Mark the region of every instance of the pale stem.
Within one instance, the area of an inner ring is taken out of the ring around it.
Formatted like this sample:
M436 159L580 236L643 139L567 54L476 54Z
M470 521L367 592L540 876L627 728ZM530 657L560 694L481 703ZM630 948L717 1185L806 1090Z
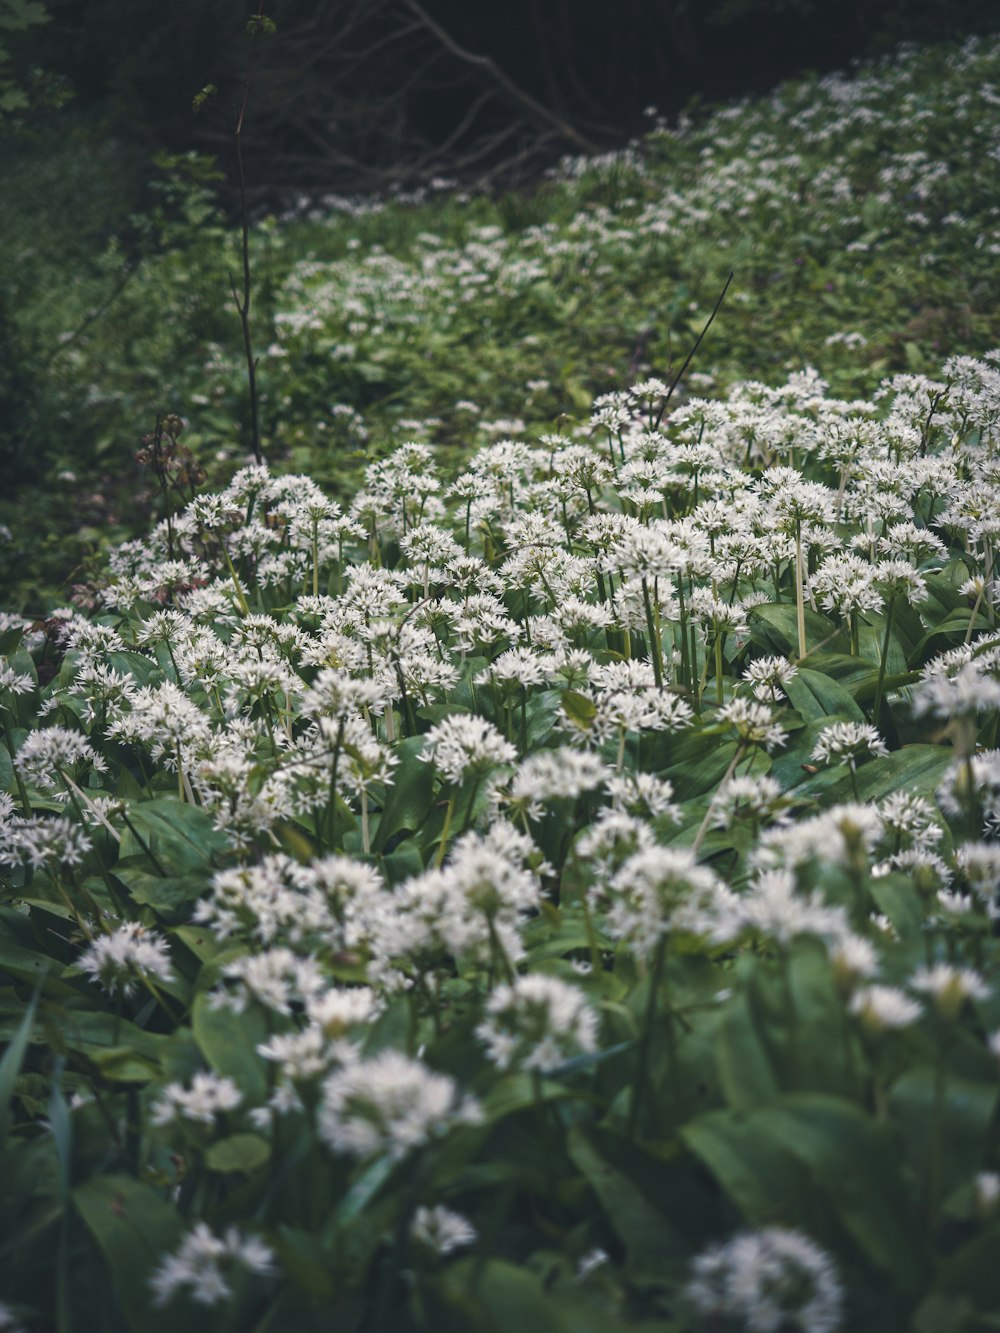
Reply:
M798 655L800 659L804 658L807 652L804 607L804 573L801 534L801 521L796 526L795 567L796 585L795 589L796 597L796 616L798 640Z

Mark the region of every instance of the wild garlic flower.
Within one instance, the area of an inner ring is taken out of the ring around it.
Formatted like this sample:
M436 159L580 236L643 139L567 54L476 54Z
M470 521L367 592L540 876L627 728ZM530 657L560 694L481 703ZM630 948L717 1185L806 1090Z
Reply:
M318 1115L319 1134L333 1151L364 1159L380 1154L396 1161L457 1126L478 1124L483 1116L476 1100L462 1094L454 1080L394 1050L386 1050L370 1059L353 1063L333 1073L324 1083Z
M736 822L745 820L755 824L772 821L787 822L788 817L784 808L785 802L781 786L774 778L763 774L751 774L734 777L718 789L712 803L712 825L717 828L729 828Z
M679 807L673 802L674 790L671 782L651 773L638 772L609 775L605 785L615 808L653 819L666 817L678 824L681 817Z
M257 1237L247 1236L232 1226L221 1236L217 1236L205 1222L199 1222L187 1236L177 1251L165 1258L150 1279L156 1304L164 1307L178 1294L186 1291L192 1301L199 1305L214 1306L231 1299L234 1293L232 1283L242 1269L248 1274L268 1278L275 1273L275 1257L273 1251Z
M308 1081L327 1071L333 1062L356 1056L356 1047L348 1041L329 1042L322 1028L313 1023L304 1029L272 1035L267 1042L259 1043L256 1048L259 1056L280 1066L281 1076L288 1082Z
M489 1059L501 1070L517 1067L544 1073L578 1054L597 1050L597 1014L585 997L576 987L555 977L542 974L527 974L494 989L487 1002L485 1020L476 1027L476 1035L485 1045Z
M777 1333L795 1329L805 1333L833 1333L842 1323L843 1288L829 1255L800 1232L773 1227L756 1232L743 1233L724 1244L710 1246L692 1261L692 1276L684 1293L700 1315L712 1321L731 1320L752 1333Z
M0 693L7 691L15 695L30 693L35 687L35 682L29 674L16 672L4 658L0 657Z
M219 988L210 993L210 1002L213 1007L229 1008L241 1014L252 1000L280 1015L291 1015L293 1004L306 1004L310 997L326 989L327 984L317 963L310 957L304 957L285 947L276 947L260 953L249 954L224 964L221 977L232 986Z
M161 1126L180 1120L186 1120L212 1126L218 1115L232 1110L241 1104L243 1094L234 1081L211 1072L201 1072L193 1075L189 1088L180 1083L171 1083L162 1089L159 1097L153 1105L151 1115L153 1124Z
M1000 844L981 842L969 842L956 850L955 862L964 879L977 897L985 906L992 919L1000 918Z
M875 984L856 990L850 1002L850 1012L857 1016L870 1031L878 1032L910 1026L920 1018L923 1011L919 1003L897 987Z
M865 937L847 932L828 951L837 979L842 983L851 985L860 978L869 979L877 975L880 966L878 953L873 943Z
M971 968L940 963L932 966L922 966L911 976L909 984L912 989L932 996L942 1016L948 1019L956 1019L966 1000L989 1000L993 995L992 989L980 973Z
M597 909L607 897L605 927L610 935L625 940L640 958L652 958L661 940L671 932L689 932L720 940L731 938L738 928L737 900L708 867L698 865L691 851L652 844L629 856L611 878L606 887L598 886L590 891Z
M11 867L26 865L38 870L50 869L56 865L80 865L91 848L93 843L85 829L65 816L49 815L34 815L28 818L13 816L0 823L0 865Z
M782 656L766 656L753 660L746 668L745 679L752 683L753 694L756 699L767 704L780 702L785 696L784 686L790 682L798 673L798 667Z
M734 729L741 744L748 745L760 745L770 752L786 743L786 735L783 727L767 704L738 697L718 709L718 716Z
M877 729L870 724L847 721L830 723L820 733L811 754L811 759L816 763L844 762L854 771L859 761L865 758L885 757L889 752Z
M174 979L167 941L157 933L149 930L137 922L127 922L110 934L97 937L77 960L77 967L110 994L132 995L141 980L168 982Z
M750 888L738 898L738 910L742 924L786 946L798 935L813 935L835 946L840 944L850 933L844 907L828 905L819 891L815 890L807 894L798 890L793 873L786 870L772 870L759 873Z
M426 762L433 762L438 771L446 781L459 785L467 776L480 777L501 766L513 764L517 758L516 750L490 721L476 715L456 713L445 718L426 734L421 758Z
M60 726L51 726L30 732L15 757L16 766L24 781L40 790L59 793L64 799L68 794L65 784L65 777L77 777L82 769L87 768L100 773L107 772L106 762L83 735Z
M310 996L306 1002L306 1011L309 1018L328 1038L337 1039L344 1037L352 1029L372 1023L382 1010L383 1004L370 987L358 987L342 988L338 987Z
M928 850L940 841L944 831L936 819L934 807L924 798L905 791L893 793L879 804L879 812L883 823L885 840L897 852L911 846Z
M416 1209L410 1230L412 1240L431 1249L435 1254L442 1257L476 1243L477 1230L468 1219L451 1209L439 1205L432 1207L421 1206Z
M588 751L579 751L564 746L553 750L538 750L522 761L510 784L508 798L513 805L522 805L533 819L539 817L543 802L559 799L574 800L583 794L601 786L609 774L608 768L598 756Z
M752 863L763 868L798 868L813 860L848 867L866 866L882 832L882 820L875 807L857 803L847 803L834 806L815 816L782 826L769 828L763 832L752 854Z

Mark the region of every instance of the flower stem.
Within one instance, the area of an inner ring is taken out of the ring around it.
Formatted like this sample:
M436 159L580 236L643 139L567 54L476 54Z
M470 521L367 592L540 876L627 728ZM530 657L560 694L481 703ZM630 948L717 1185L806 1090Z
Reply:
M890 597L887 609L885 628L881 649L880 664L872 715L872 721L877 727L883 696L883 691L894 611L895 599Z

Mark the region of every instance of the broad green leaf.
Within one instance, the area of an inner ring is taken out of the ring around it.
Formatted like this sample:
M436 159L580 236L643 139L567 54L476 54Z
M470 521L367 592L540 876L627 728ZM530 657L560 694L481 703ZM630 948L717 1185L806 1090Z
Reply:
M211 1170L222 1173L251 1173L266 1162L272 1153L269 1143L257 1134L249 1133L237 1133L217 1141L208 1148L205 1155L206 1164Z
M680 1130L686 1142L713 1172L751 1225L765 1225L780 1217L783 1224L808 1228L813 1216L812 1196L819 1190L839 1224L855 1239L859 1257L892 1275L900 1290L913 1289L920 1279L920 1254L909 1200L905 1195L890 1135L861 1108L840 1098L811 1093L786 1095L765 1106L744 1111L715 1111L704 1114Z
M941 1190L946 1194L968 1180L987 1165L986 1156L1000 1089L995 1079L988 1083L978 1082L947 1071L940 1089L941 1126L937 1126L937 1074L932 1066L920 1065L907 1070L890 1088L889 1098L894 1120L899 1126L911 1168L918 1178L926 1179L940 1145Z
M489 1121L494 1121L534 1105L536 1100L534 1082L528 1074L512 1074L500 1080L483 1100L483 1108ZM557 1083L543 1079L540 1085L540 1095L543 1102L557 1101L575 1096L572 1090Z
M569 721L580 730L587 732L591 729L596 715L596 705L585 695L577 691L567 689L562 692L561 699L561 707Z
M800 666L796 675L784 687L792 706L806 719L824 718L837 715L858 721L864 721L864 714L849 691L843 686L820 671Z
M904 790L912 794L924 796L932 795L954 758L952 748L942 745L912 744L858 766L856 773L857 800L868 802L881 800L895 792ZM801 784L798 791L803 794L822 793L824 805L855 801L854 786L849 773L844 772L833 784L819 775Z
M73 1190L73 1203L110 1269L114 1293L130 1328L136 1333L148 1333L149 1329L168 1333L178 1327L176 1311L156 1311L148 1282L155 1268L178 1243L183 1226L177 1211L152 1187L124 1175L96 1176Z
M767 649L785 656L798 657L798 638L796 608L791 604L766 604L753 608L751 620L751 637ZM845 651L848 645L846 633L827 617L805 607L806 644L808 652L823 649L827 651Z
M127 862L118 862L114 868L114 875L125 887L135 902L152 908L167 921L190 919L192 905L206 894L209 886L207 868L192 874L159 876L150 870L148 857L129 857Z
M771 1101L781 1090L763 1034L754 1000L755 992L747 986L727 1002L717 1029L716 1048L716 1065L725 1097L730 1106L736 1109L748 1108Z
M14 1036L0 1060L0 1154L5 1148L10 1126L10 1105L14 1092L15 1082L19 1074L27 1049L34 1021L38 997L38 992L36 991Z
M1000 1264L997 1259L1000 1249L1000 1220L994 1220L976 1235L968 1240L943 1261L936 1285L938 1290L959 1295L975 1302L983 1310L994 1314L1000 1307Z
M413 832L422 826L433 806L433 783L431 766L419 758L424 745L421 737L408 737L401 741L394 750L401 760L395 771L393 784L388 787L385 803L372 846L374 853L383 852L388 842L402 832Z
M215 828L209 815L200 807L181 802L174 797L160 796L153 800L129 804L129 819L148 848L164 868L168 868L176 875L192 870L202 870L211 865L213 856L225 856L228 851L228 842L225 834ZM125 828L120 846L120 854L123 859L144 857L149 865L145 851L130 830Z
M220 1075L232 1078L241 1089L248 1104L260 1102L267 1095L267 1078L264 1061L256 1052L257 1045L266 1039L265 1025L260 1015L251 1008L239 1015L227 1006L212 1006L206 993L196 996L192 1011L192 1031L199 1048L212 1068Z
M628 1143L619 1135L574 1124L569 1130L568 1149L572 1160L585 1177L599 1200L612 1227L625 1247L629 1266L633 1270L650 1273L661 1271L664 1262L685 1252L685 1240L676 1227L661 1211L663 1199L657 1186L663 1167L642 1150Z

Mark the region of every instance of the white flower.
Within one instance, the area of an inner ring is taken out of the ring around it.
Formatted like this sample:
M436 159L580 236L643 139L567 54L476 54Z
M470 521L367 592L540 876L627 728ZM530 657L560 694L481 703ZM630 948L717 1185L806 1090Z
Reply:
M858 990L851 999L850 1011L859 1016L866 1026L876 1031L904 1027L916 1022L922 1012L920 1004L897 988L884 985L873 985Z
M606 893L609 903L605 924L609 933L628 942L640 957L651 958L661 940L672 930L705 935L718 940L730 938L739 927L738 901L709 868L698 864L691 850L650 844L631 854L611 878L606 890L599 887L591 892L598 907Z
M755 1333L784 1333L795 1328L803 1333L833 1333L841 1324L843 1291L830 1257L802 1233L775 1227L736 1236L727 1243L706 1248L692 1263L692 1278L684 1291L700 1314L714 1320L731 1319L740 1321L740 1326Z
M967 999L986 1000L992 996L992 990L980 973L971 968L958 967L944 962L931 966L921 966L912 976L909 983L912 989L932 995L941 1013L948 1018L955 1018Z
M777 720L767 704L739 697L732 700L720 709L718 715L734 728L741 743L746 744L763 745L769 753L776 747L784 745L786 740L784 729Z
M63 774L74 775L81 766L88 766L98 772L106 771L106 764L103 758L81 734L59 726L53 726L30 732L14 759L23 779L41 790L59 790L63 785Z
M448 782L461 783L466 776L483 774L499 766L516 762L517 752L492 723L478 716L467 714L453 714L444 719L429 731L424 738L425 748L420 758L433 764Z
M485 1045L490 1059L503 1071L516 1064L525 1069L549 1070L580 1052L591 1052L597 1049L597 1015L578 988L551 976L530 974L516 978L512 984L499 986L492 993L487 1004L487 1019L476 1028L476 1034Z
M178 1119L183 1119L210 1125L214 1124L216 1115L235 1109L242 1101L242 1093L234 1081L211 1072L202 1072L194 1074L189 1089L178 1083L168 1084L152 1107L152 1122L157 1125L166 1125Z
M396 1051L387 1050L371 1059L353 1064L333 1073L325 1082L317 1119L320 1135L334 1151L364 1158L380 1153L397 1160L458 1125L479 1123L482 1114L473 1098L462 1096L455 1081Z
M888 750L875 727L869 724L846 721L831 723L822 730L814 746L811 757L814 762L825 763L834 760L846 762L853 771L859 759L865 756L882 757L888 755Z
M974 1180L974 1191L977 1204L983 1213L992 1213L1000 1200L1000 1173L993 1171L978 1172Z
M554 799L572 799L601 785L609 771L599 757L589 752L560 747L554 750L540 750L528 756L521 764L511 783L509 797L512 802L525 802L530 810L536 809L539 803Z
M270 1248L256 1237L243 1235L236 1227L230 1227L221 1238L212 1232L206 1223L200 1221L189 1234L175 1253L167 1256L150 1279L157 1305L166 1305L180 1290L189 1289L190 1299L198 1304L212 1306L232 1298L233 1291L230 1281L236 1269L241 1268L252 1274L268 1277L274 1274L274 1255Z
M464 1216L443 1206L428 1207L420 1206L415 1212L411 1226L411 1237L416 1241L429 1247L437 1254L443 1256L473 1244L477 1238L476 1229Z
M771 703L779 701L784 695L783 687L797 675L798 668L784 657L778 656L767 656L755 660L748 665L746 672L746 679L752 682L754 696L762 702Z
M98 937L79 958L77 966L110 994L121 993L128 996L133 992L142 978L169 982L173 977L168 946L165 939L136 922L128 922L110 934Z

